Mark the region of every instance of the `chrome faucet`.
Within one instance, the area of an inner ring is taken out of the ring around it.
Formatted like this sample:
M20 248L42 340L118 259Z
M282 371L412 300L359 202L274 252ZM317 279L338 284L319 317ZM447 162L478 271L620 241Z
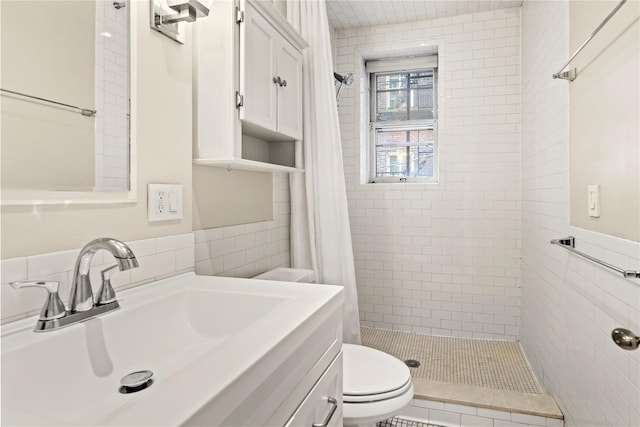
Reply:
M92 290L89 273L92 259L96 252L101 249L104 249L111 253L115 258L120 271L124 271L139 266L135 256L129 247L121 241L111 238L99 238L90 242L82 248L75 264L74 276L70 293L69 302L69 310L71 313L88 311L94 308L94 303ZM96 303L100 305L103 301L98 300Z
M48 298L41 312L35 328L36 332L47 331L57 329L92 318L119 308L110 280L111 275L118 269L122 271L138 267L137 259L129 247L121 241L110 238L99 238L90 242L82 248L76 261L74 275L69 300L69 308L65 307L58 295L58 282L51 282L21 281L10 283L13 288L34 287L40 287L48 290ZM102 285L99 290L97 300L94 302L89 273L92 259L96 252L101 249L108 250L115 258L118 263L102 271Z

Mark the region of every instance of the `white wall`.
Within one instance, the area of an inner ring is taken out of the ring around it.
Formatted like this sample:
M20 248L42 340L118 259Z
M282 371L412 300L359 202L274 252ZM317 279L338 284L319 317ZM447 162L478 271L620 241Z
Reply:
M637 269L640 264L640 244L569 226L569 82L550 79L571 53L568 46L568 2L525 1L522 10L522 197L523 209L522 242L522 263L523 291L521 336L525 351L539 379L560 405L568 427L600 426L640 426L638 407L640 400L640 351L625 351L615 346L610 337L611 330L619 325L640 332L640 287L637 280L627 280L550 244L548 240L569 235L576 236L578 249L622 267Z
M485 338L514 339L519 335L520 291L520 27L519 7L428 21L338 31L336 35L336 69L341 72L354 71L358 77L352 88L345 88L340 104L340 114L346 179L357 273L360 312L363 325L438 335ZM360 104L362 58L385 51L396 54L434 44L439 46L439 137L440 175L439 184L360 184L361 151Z
M290 208L289 179L288 174L279 173L273 175L273 219L257 222L222 227L199 229L195 231L195 270L198 275L216 275L238 277L251 277L268 270L278 267L288 267L290 263ZM242 206L235 205L236 210L241 217ZM196 205L193 209L198 212L197 201L200 196L196 195ZM271 174L257 174L267 176L271 178ZM252 194L247 189L245 193Z
M208 229L240 224L255 223L274 219L273 205L274 189L274 174L239 170L228 171L228 169L193 165L193 230L199 230Z

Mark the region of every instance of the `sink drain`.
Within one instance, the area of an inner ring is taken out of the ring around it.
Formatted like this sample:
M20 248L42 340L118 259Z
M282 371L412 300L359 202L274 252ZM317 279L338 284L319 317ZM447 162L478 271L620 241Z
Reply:
M409 359L404 361L404 362L408 367L412 368L416 368L420 366L420 362L418 360L413 359Z
M143 390L147 388L153 384L153 380L150 378L153 376L153 372L149 370L143 370L131 373L123 377L120 382L121 386L119 389L120 393L126 394L130 393L134 393Z

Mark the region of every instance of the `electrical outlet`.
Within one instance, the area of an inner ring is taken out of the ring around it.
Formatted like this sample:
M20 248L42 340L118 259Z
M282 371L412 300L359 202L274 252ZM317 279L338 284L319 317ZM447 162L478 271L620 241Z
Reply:
M148 219L150 222L161 221L166 221L182 219L183 215L182 202L182 185L162 184L148 184Z

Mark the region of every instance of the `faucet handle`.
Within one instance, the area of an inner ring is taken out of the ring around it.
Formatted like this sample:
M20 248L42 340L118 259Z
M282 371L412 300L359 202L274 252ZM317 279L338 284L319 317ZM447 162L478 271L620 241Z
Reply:
M62 318L66 315L66 309L58 294L59 282L55 281L16 281L9 284L15 289L19 289L27 287L36 287L43 288L48 291L47 299L40 312L40 320L50 320Z
M116 271L120 271L120 268L118 264L115 264L101 271L102 284L98 292L96 305L102 305L110 303L116 301L115 292L110 282L110 278Z

